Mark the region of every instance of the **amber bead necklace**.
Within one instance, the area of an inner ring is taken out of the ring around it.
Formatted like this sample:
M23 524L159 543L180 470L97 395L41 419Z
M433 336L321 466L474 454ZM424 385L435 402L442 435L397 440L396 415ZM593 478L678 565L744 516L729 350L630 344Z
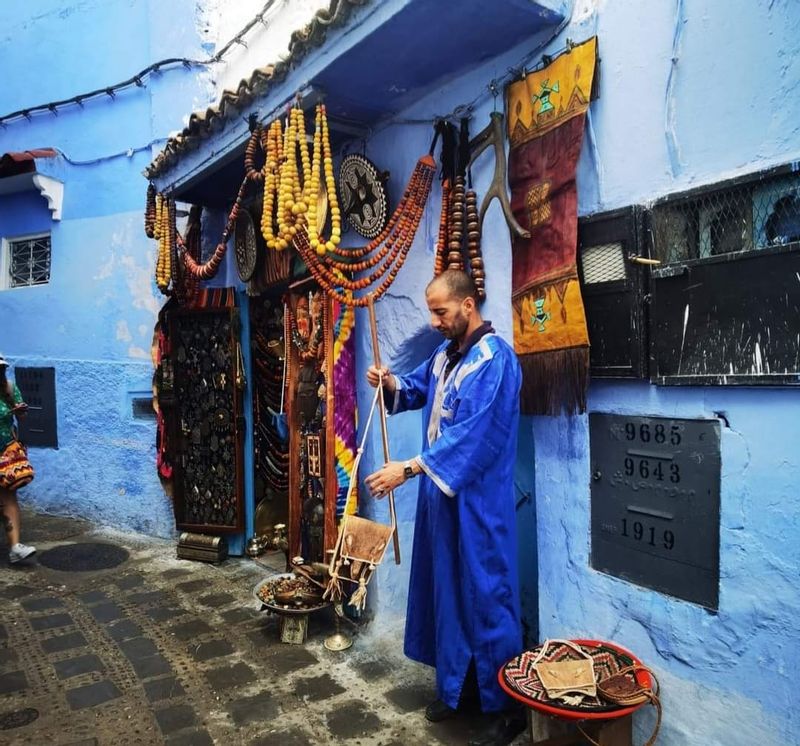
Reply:
M429 154L419 159L406 188L404 195L383 232L367 246L355 249L338 249L337 254L353 258L364 257L384 241L388 244L381 249L388 258L376 271L367 276L352 281L343 275L343 271L359 271L374 265L371 259L349 264L318 255L311 246L307 232L300 229L295 237L294 244L315 279L329 295L345 305L363 307L382 296L389 288L404 263L415 237L430 191L435 171L434 158ZM360 297L354 296L354 291L365 290L382 276L381 281L375 289Z

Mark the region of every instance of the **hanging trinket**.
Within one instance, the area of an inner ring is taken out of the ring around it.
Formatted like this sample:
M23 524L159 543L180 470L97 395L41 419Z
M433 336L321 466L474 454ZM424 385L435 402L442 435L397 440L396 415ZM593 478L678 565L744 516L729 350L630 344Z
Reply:
M379 171L371 161L359 154L349 154L342 159L339 171L339 187L343 213L348 222L355 231L366 238L373 239L383 230L388 220L388 203L384 184L389 175Z

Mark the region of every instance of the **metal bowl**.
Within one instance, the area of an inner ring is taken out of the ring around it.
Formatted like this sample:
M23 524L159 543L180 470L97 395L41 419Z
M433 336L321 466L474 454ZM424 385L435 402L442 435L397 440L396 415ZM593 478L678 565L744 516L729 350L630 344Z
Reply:
M326 600L316 604L299 607L288 604L282 604L275 600L271 602L266 601L259 595L259 591L266 586L279 580L284 579L292 579L300 577L294 573L289 572L287 573L281 573L270 576L259 582L254 588L253 593L260 610L268 610L274 613L279 614L299 615L314 612L327 607L331 605L331 602ZM307 594L303 591L300 591L301 598L305 598L306 601L311 600L311 594Z

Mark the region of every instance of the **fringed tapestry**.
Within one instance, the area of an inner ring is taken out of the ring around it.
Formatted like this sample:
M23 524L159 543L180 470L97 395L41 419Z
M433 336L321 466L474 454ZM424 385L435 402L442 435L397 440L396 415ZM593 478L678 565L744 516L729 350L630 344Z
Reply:
M357 448L356 435L356 386L355 363L355 337L353 333L355 320L355 309L334 301L334 319L333 375L335 408L334 417L335 447L335 463L337 479L336 514L338 518L346 514L350 515L357 513L357 489L349 491L350 479Z
M584 129L584 117L592 94L598 42L595 37L568 50L542 69L507 87L508 132L510 140L509 179L512 211L519 224L530 232L530 238L513 238L512 309L514 344L522 369L521 411L525 414L557 415L563 410L569 414L585 411L589 369L589 341L576 264L577 238L577 199L575 175Z

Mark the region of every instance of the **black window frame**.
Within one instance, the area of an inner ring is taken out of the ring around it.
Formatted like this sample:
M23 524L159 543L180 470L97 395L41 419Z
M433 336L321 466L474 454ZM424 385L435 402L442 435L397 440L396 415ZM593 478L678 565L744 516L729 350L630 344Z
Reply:
M647 249L650 256L665 259L664 247L658 245L656 224L659 210L694 209L693 222L695 248L700 246L701 210L712 201L739 200L746 194L745 208L751 214L739 213L746 221L747 235L742 231L743 250L706 256L686 256L652 268L649 284L649 353L650 381L657 385L744 385L749 386L800 385L800 364L788 365L792 354L792 341L800 331L800 284L788 282L787 277L800 269L800 237L783 244L758 246L758 224L764 217L755 218L755 200L761 192L795 174L797 187L790 186L787 195L795 189L800 198L800 173L791 163L664 196L653 202L647 213ZM746 370L750 347L743 349L742 343L755 346L754 364ZM687 334L691 338L688 361L683 371ZM762 343L772 351L761 359L761 347L755 342ZM734 327L741 328L742 340L735 340ZM757 314L763 325L760 329L753 320ZM683 302L691 311L680 313ZM701 327L692 330L690 320Z
M590 377L601 379L647 379L649 366L647 308L648 286L648 264L639 261L648 259L645 235L645 209L638 204L581 217L578 222L578 240L577 263L590 340ZM612 243L621 243L625 272L625 279L591 283L584 282L584 254L589 248ZM598 339L598 335L604 336L605 329L601 331L598 316L607 314L612 308L627 320L626 328L620 328L619 333L628 335L627 361L621 365L621 351L627 346L615 340ZM609 350L616 342L616 353Z

